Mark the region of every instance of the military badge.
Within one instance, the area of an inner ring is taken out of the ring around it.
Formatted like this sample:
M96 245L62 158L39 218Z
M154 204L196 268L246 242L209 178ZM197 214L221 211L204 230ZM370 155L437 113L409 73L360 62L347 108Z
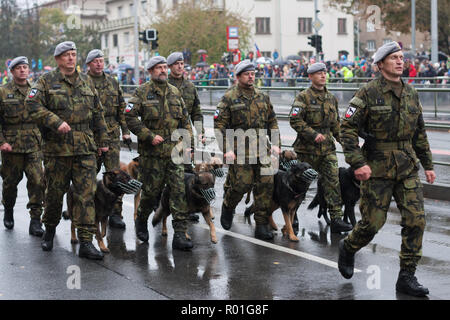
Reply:
M214 119L217 119L219 117L220 111L218 108L215 112L214 117Z
M128 113L134 108L134 104L130 103L128 103L125 109L125 112Z
M32 89L29 94L29 98L34 98L36 95L38 90L36 89Z
M7 97L7 99L13 99L14 98L14 94L8 94Z
M293 116L297 116L298 115L300 110L299 111L299 107L295 107L292 111L291 115Z
M350 118L353 116L356 111L356 108L354 107L349 107L347 110L346 115L345 113L345 118L349 119Z

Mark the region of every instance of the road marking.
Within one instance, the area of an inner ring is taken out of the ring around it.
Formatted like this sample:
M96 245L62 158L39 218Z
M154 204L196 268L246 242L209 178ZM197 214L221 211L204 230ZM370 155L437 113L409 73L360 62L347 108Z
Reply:
M334 268L338 270L338 266L336 262L316 256L300 251L288 248L268 242L251 237L246 236L241 234L226 230L223 229L216 226L216 233L220 233L226 235L243 240L258 245L290 254L296 256L312 261ZM209 230L208 225L204 224L197 224L195 225L204 229ZM127 206L134 207L134 203L123 201ZM361 270L355 268L353 272L357 273L361 272Z

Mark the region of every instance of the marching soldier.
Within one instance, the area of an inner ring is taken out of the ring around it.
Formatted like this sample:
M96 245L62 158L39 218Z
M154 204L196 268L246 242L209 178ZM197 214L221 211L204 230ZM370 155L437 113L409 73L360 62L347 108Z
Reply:
M94 200L96 188L96 153L108 152L108 146L107 128L104 120L102 107L93 82L88 76L77 72L76 67L77 53L75 43L68 41L56 45L54 55L58 68L40 77L31 90L26 101L26 107L32 118L38 122L43 128L43 146L45 173L46 178L45 207L43 218L45 229L41 248L45 251L52 251L55 232L60 220L64 194L68 191L71 181L74 187L74 199L73 218L80 241L79 256L91 259L102 259L104 255L93 246L92 241L93 236L96 231L95 220L95 207Z
M346 160L355 170L355 177L361 181L361 196L360 209L362 218L348 236L339 243L339 270L346 279L351 278L353 274L355 253L371 241L384 224L392 197L394 197L401 214L401 229L402 242L400 254L400 270L396 286L396 291L415 296L426 296L430 291L419 283L414 275L421 256L422 243L425 223L423 188L418 175L419 161L424 166L427 183L433 183L436 177L433 167L432 157L425 128L421 105L417 91L411 86L401 80L404 64L402 50L397 42L391 42L379 48L374 57L374 61L382 75L358 90L353 98L342 122L341 136ZM362 150L359 146L358 136L362 129L366 136Z
M255 67L250 61L242 61L236 67L236 76L239 83L227 91L218 106L214 118L214 126L217 140L226 160L230 165L224 189L224 197L221 215L221 226L227 230L231 228L236 206L247 192L253 189L256 211L254 217L256 224L255 237L264 240L273 240L273 235L269 228L268 221L273 193L274 180L271 162L261 161L263 157L267 160L268 154L253 154L250 150L251 145L255 146L258 140L250 141L243 146L237 146L231 139L227 139L227 129L242 130L248 132L254 130L259 133L263 130L268 130L264 136L275 134L279 142L279 134L277 120L269 96L254 87L255 75ZM272 144L271 151L279 155L281 148ZM244 150L245 156L240 159L235 155L241 155Z
M148 217L157 205L166 182L170 189L170 195L169 204L173 219L172 223L174 230L172 249L189 250L193 248L192 240L185 235L189 224L188 220L189 216L185 192L183 164L176 164L171 157L174 149L179 146L178 142L171 141L172 133L178 129L186 129L192 137L192 131L188 117L188 113L180 92L177 88L167 82L167 62L164 57L158 56L150 59L147 68L151 76L151 80L140 86L129 101L125 111L125 117L128 127L138 138L138 151L140 155L140 165L139 180L143 183L141 199L135 224L137 238L145 242L149 240L148 227Z
M298 94L293 104L290 115L290 125L297 133L297 138L293 145L300 161L309 163L316 171L320 173L320 179L324 189L324 196L327 203L331 219L331 232L336 233L350 231L353 227L342 220L343 213L338 170L338 160L336 154L335 139L340 143L340 122L338 106L338 101L326 88L326 65L322 63L315 63L310 66L307 71L309 78L312 82L311 87Z
M11 230L14 226L13 211L17 196L17 186L22 179L24 171L27 178L27 187L29 199L27 206L30 211L31 218L29 228L29 234L41 237L44 232L42 228L41 219L43 200L43 189L41 185L43 178L42 157L40 148L41 140L40 130L26 109L24 102L31 87L28 80L29 72L29 63L26 57L21 56L12 60L9 66L14 80L0 88L0 148L2 159L1 173L3 180L2 201L5 209L4 220L5 227Z
M109 151L101 157L97 157L97 172L101 169L102 162L105 166L106 171L111 171L120 168L120 132L122 129L122 138L125 143L131 143L131 137L124 116L125 102L122 91L117 80L110 76L104 73L104 55L101 50L95 49L88 53L86 63L89 67L88 74L93 81L96 88L103 108L105 121L108 127L109 145ZM120 197L115 204L109 220L109 226L125 230L126 226L122 219L122 197Z

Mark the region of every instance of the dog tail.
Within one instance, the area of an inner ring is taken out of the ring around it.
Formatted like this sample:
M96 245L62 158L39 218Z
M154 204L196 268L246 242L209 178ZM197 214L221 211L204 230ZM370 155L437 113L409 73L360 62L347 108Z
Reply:
M66 210L62 212L62 216L64 220L69 220L70 218L67 210Z
M308 207L308 210L312 210L320 204L319 202L319 198L317 193L311 202Z

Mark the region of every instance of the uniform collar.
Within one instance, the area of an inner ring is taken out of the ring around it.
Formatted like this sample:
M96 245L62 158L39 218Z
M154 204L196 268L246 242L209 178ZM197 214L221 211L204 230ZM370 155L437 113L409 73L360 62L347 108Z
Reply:
M256 90L254 86L253 86L249 89L244 88L238 85L237 86L238 92L240 97L243 97L249 99L253 98L256 94Z
M81 74L75 69L74 75L76 74L77 76L74 84L72 84L69 80L68 76L64 75L59 68L57 68L58 78L59 81L64 81L71 85L71 86L76 87L80 86L83 82L83 81L81 78Z
M20 86L13 80L9 83L11 84L11 88L13 92L18 92L25 96L26 96L27 93L24 93L20 90L24 88ZM31 86L31 84L29 80L26 80L26 85L28 88L28 90Z
M313 97L321 101L324 101L328 95L328 90L325 85L323 91L318 91L318 89L317 89L312 86L309 89L310 92Z
M152 80L150 80L150 87L152 92L157 94L162 97L164 97L168 87L168 83L166 80L165 85L165 91L163 91L162 84L159 84L155 82Z
M380 75L380 78L381 86L383 94L388 92L391 91L395 94L395 93L390 83L386 80L384 76ZM402 79L400 79L400 83L401 82L403 87L405 87L404 83Z

